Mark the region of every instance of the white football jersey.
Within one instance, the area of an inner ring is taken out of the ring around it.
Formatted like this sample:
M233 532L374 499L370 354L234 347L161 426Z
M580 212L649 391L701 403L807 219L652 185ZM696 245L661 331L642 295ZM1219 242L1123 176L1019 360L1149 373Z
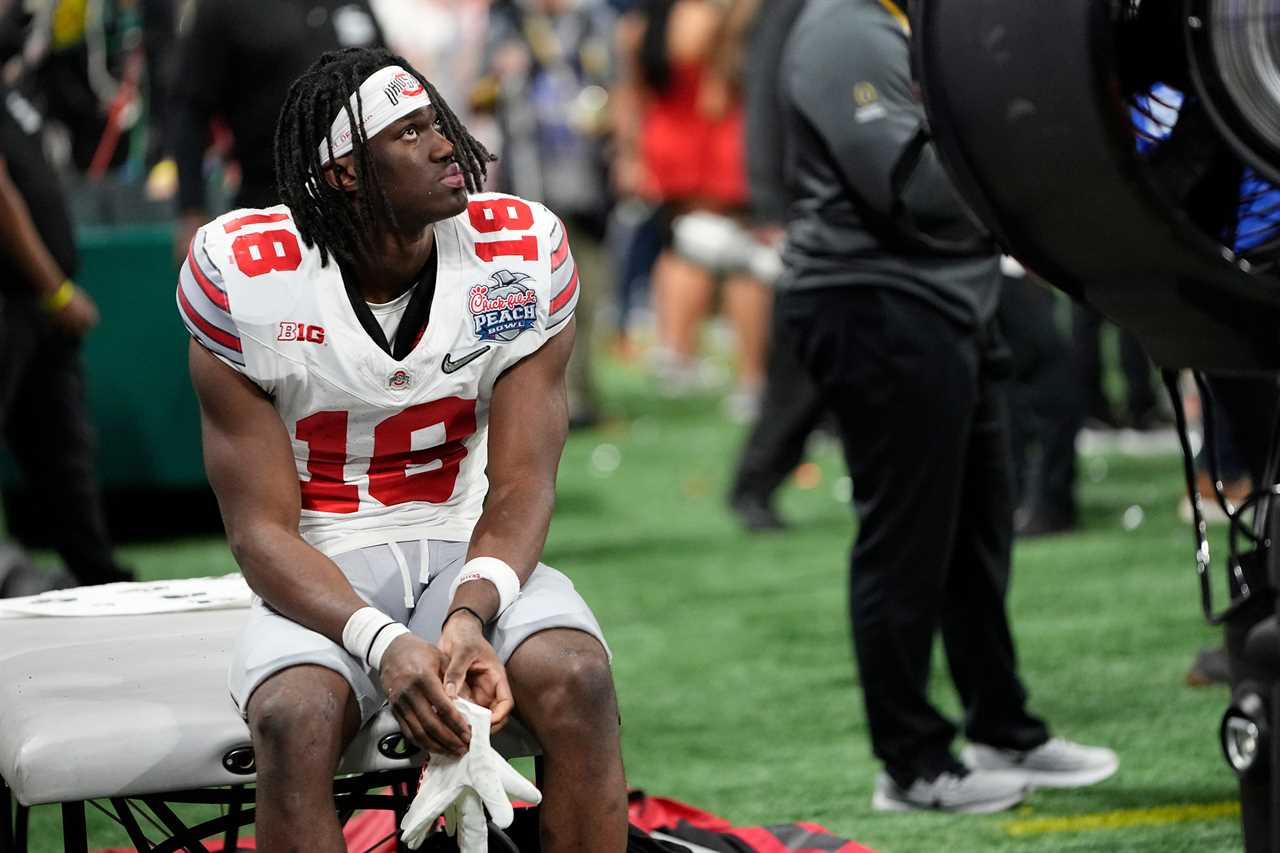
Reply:
M303 245L286 206L230 212L199 229L181 272L177 295L179 311L192 337L259 386L270 396L292 440L302 498L301 533L309 543L329 555L389 542L427 538L467 541L482 510L488 484L486 476L488 413L497 377L567 327L579 297L578 277L562 223L542 205L502 194L476 194L461 215L435 224L437 273L429 320L415 348L398 362L361 327L335 261L321 267L319 251Z

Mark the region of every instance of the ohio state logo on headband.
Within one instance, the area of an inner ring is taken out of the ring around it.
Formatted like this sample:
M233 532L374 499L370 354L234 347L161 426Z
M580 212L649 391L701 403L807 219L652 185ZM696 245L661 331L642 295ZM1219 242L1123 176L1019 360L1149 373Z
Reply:
M402 97L413 97L421 94L425 91L420 81L415 77L407 72L402 71L383 89L384 93L391 105L398 105Z
M363 127L362 137L369 140L393 122L416 110L430 105L430 99L422 82L401 66L386 66L372 73L349 98L350 112L354 114L358 125ZM321 164L350 153L357 128L353 128L347 108L338 111L331 123L329 135L318 144Z

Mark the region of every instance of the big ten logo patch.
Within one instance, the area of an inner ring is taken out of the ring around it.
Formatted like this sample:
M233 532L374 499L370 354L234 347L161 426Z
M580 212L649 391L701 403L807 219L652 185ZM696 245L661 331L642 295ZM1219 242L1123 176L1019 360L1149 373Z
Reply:
M536 292L524 284L530 277L522 273L501 270L490 275L491 283L475 285L470 289L468 306L472 319L474 333L480 341L510 342L534 325L537 319L538 301Z
M325 329L318 325L311 325L303 323L285 321L280 323L277 341L292 341L319 344L325 343Z

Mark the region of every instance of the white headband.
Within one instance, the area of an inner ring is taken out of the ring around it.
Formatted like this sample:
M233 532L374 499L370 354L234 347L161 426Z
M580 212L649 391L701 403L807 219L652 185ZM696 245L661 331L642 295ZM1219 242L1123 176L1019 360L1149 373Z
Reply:
M400 66L387 66L373 73L360 85L358 93L350 97L351 110L362 123L365 139L370 139L393 122L431 103L424 87L418 79ZM318 147L322 165L353 150L353 133L347 111L343 108L332 121L328 139L322 140ZM329 139L333 140L332 158L329 153Z

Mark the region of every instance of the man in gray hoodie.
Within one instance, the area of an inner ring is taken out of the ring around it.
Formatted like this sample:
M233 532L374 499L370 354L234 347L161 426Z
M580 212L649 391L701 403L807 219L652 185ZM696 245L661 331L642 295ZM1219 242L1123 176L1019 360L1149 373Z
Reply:
M996 811L1019 803L1028 787L1073 787L1111 776L1118 764L1115 752L1051 737L1046 724L1028 712L1005 608L1012 540L1012 486L1004 380L1010 361L995 321L1000 285L998 252L961 203L931 143L911 76L908 16L890 0L810 0L790 33L781 68L781 117L788 202L788 228L778 310L786 336L836 419L861 522L851 561L850 613L873 750L886 769L877 780L872 806L884 810ZM928 701L931 646L939 630L965 714L963 763L951 750L958 729Z

